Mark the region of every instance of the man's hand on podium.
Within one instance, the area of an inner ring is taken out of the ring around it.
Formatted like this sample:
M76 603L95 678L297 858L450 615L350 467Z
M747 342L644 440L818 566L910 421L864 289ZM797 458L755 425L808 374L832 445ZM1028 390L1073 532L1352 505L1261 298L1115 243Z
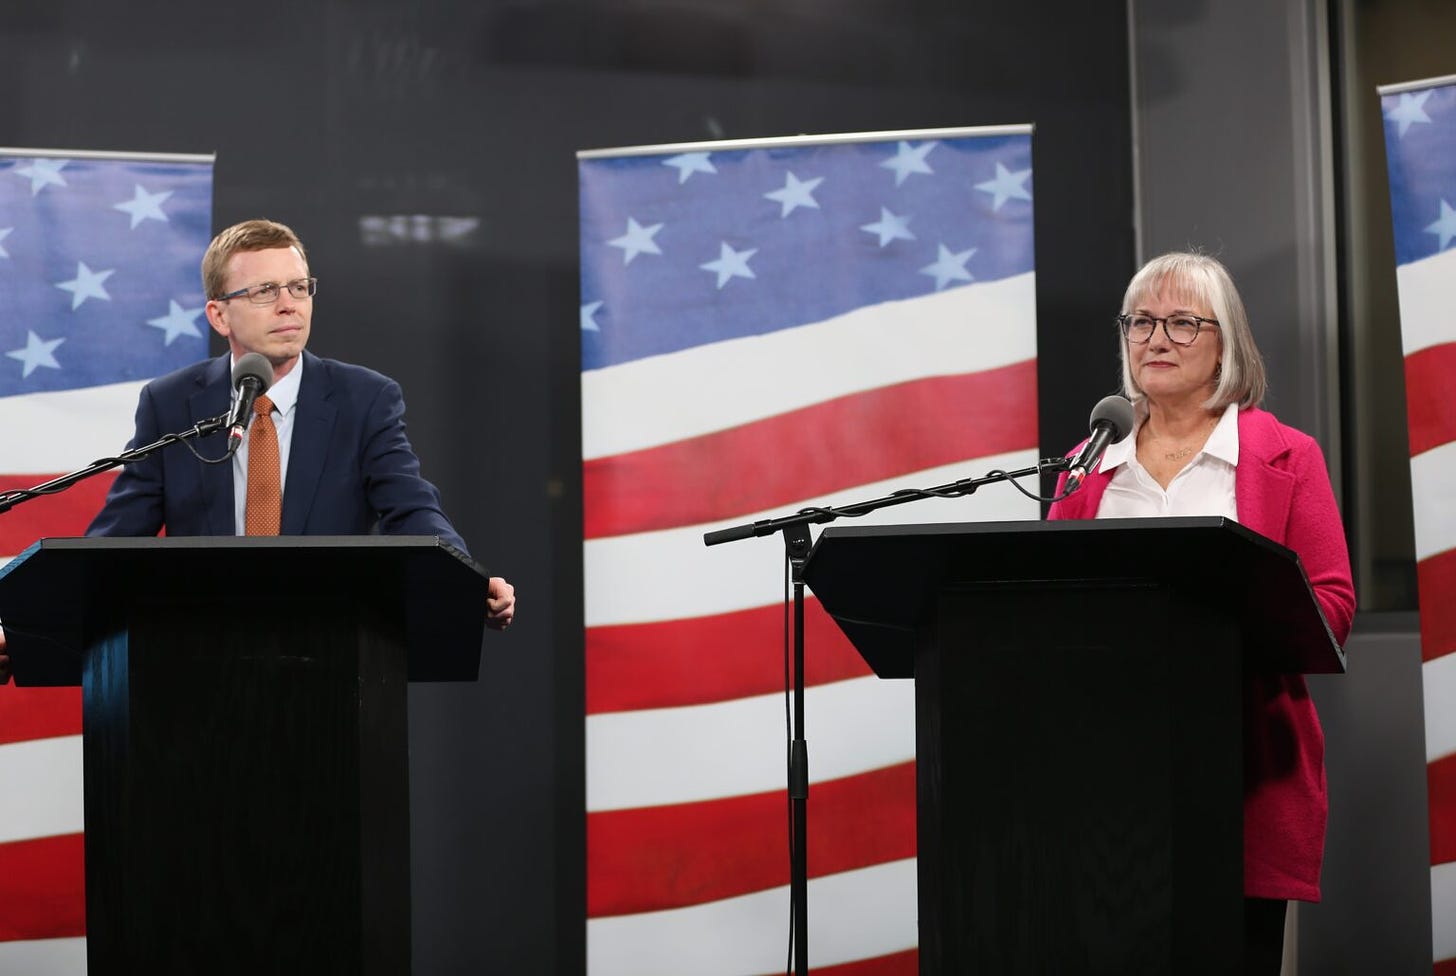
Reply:
M10 676L10 660L6 652L6 643L3 628L0 628L0 685L8 683Z
M502 578L493 577L489 579L487 595L488 612L487 617L487 626L496 630L504 630L509 626L514 616L515 604L515 593L513 585ZM0 638L0 648L3 648L3 638Z

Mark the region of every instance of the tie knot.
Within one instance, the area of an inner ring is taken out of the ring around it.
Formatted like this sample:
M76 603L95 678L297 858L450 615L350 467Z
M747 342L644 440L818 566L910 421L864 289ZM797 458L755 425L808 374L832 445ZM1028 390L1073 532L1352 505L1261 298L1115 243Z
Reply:
M273 405L272 401L265 395L260 395L254 400L253 407L256 414L260 416L266 416L272 413Z

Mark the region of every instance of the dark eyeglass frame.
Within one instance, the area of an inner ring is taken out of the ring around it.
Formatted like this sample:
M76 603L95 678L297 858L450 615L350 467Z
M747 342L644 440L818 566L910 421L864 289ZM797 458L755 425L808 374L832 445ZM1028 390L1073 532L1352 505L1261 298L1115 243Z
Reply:
M1185 346L1193 345L1205 324L1220 328L1222 324L1215 319L1202 317L1191 313L1183 313L1162 317L1128 313L1123 313L1117 316L1117 321L1125 341L1134 344L1145 344L1150 342L1160 322L1169 341L1176 345ZM1174 337L1168 326L1169 320L1191 320L1194 324L1193 336L1185 342ZM1146 338L1140 340L1132 338L1129 334L1133 319L1147 319L1154 323Z
M286 288L293 298L300 300L316 295L318 279L314 276L283 283L273 282L265 282L248 286L218 297L217 301L226 301L247 295L250 304L262 306L274 304ZM271 297L264 299L258 297L271 289L273 293Z

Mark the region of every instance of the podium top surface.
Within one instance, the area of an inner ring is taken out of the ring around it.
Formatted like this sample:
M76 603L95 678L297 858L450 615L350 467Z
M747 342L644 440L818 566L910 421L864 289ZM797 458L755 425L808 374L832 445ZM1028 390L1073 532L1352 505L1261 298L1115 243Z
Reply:
M942 588L972 585L1160 585L1176 587L1197 600L1232 612L1239 622L1249 658L1261 669L1287 673L1341 673L1346 669L1343 651L1334 640L1296 553L1222 516L1091 520L1027 521L870 526L833 526L823 530L803 569L806 583L880 677L912 677L916 630L929 619Z
M401 618L409 652L409 680L476 680L486 611L487 573L473 560L432 536L281 536L275 537L43 538L0 569L0 620L5 628L17 685L79 685L85 639L129 608L216 604L219 627L239 612L239 596L249 580L273 578L280 582L268 595L280 605L317 600L382 609Z

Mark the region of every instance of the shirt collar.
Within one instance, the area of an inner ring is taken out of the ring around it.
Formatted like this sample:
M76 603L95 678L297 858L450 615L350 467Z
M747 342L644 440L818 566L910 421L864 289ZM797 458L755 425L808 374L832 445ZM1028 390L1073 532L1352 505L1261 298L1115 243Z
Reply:
M1237 466L1239 455L1238 423L1237 419L1238 409L1237 403L1232 403L1226 406L1223 415L1203 447L1203 453L1223 461L1232 466Z
M301 354L293 367L283 378L276 381L265 393L280 415L287 415L297 403L304 364ZM230 356L230 369L236 366L236 356Z
M1204 445L1202 453L1223 461L1232 466L1237 466L1239 453L1238 425L1237 421L1238 405L1234 403L1226 406L1222 416ZM1104 453L1099 467L1099 471L1111 471L1118 466L1126 463L1135 456L1138 430L1146 418L1146 401L1139 401L1136 410L1136 423L1131 434L1120 441L1109 446Z

